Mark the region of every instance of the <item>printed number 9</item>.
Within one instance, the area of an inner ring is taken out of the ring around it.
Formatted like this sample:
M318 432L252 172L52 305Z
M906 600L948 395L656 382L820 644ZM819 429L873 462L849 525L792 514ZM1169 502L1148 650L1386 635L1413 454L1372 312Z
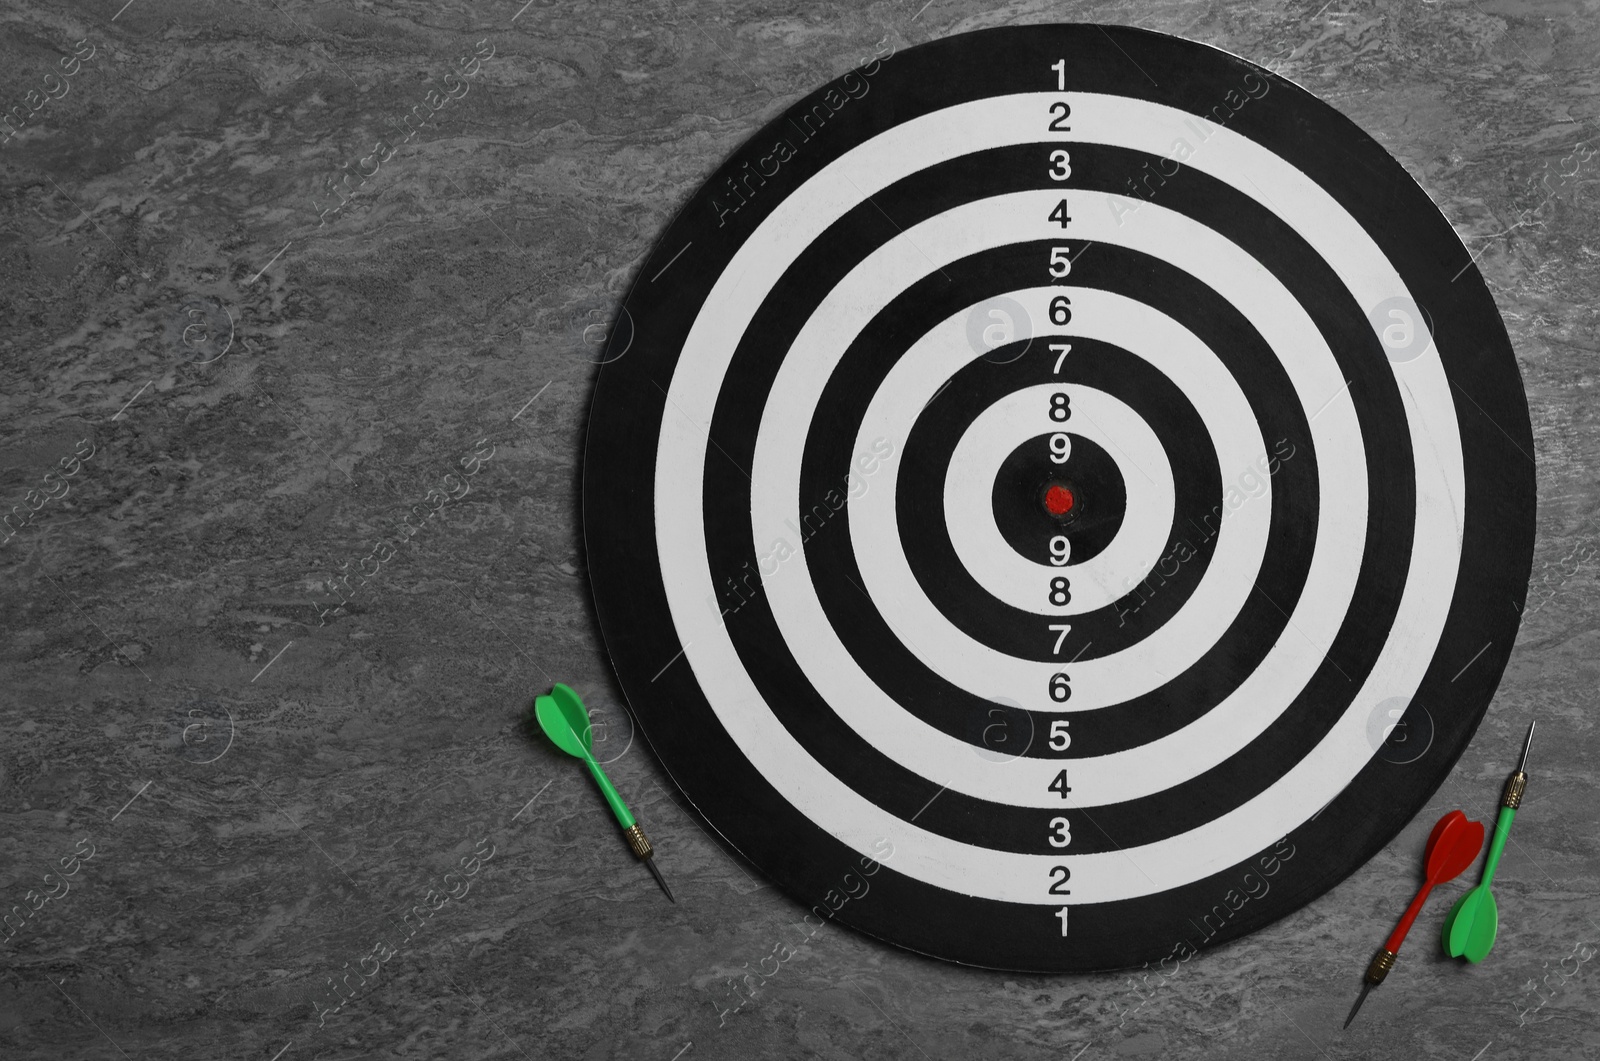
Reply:
M1058 432L1051 436L1049 444L1052 463L1065 464L1070 458L1071 447L1070 438L1066 433Z
M1057 535L1050 538L1049 545L1052 566L1065 566L1068 562L1070 555L1070 541L1063 535Z

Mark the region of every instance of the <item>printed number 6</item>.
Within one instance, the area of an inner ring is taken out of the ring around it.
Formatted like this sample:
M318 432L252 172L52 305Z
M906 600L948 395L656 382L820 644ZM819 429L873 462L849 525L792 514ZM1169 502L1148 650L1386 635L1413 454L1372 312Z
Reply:
M1049 685L1049 692L1052 700L1059 703L1067 701L1071 697L1071 692L1068 675L1059 672L1052 676ZM1067 721L1063 720L1052 721L1052 741L1051 746L1057 750L1064 750L1070 742L1070 738L1066 732ZM1059 747L1054 744L1057 724L1061 727L1060 735L1063 741Z

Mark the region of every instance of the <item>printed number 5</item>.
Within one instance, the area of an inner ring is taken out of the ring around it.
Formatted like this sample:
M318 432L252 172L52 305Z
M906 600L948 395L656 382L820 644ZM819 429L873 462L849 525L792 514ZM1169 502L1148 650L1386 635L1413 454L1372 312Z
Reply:
M1068 730L1068 720L1058 719L1051 722L1049 740L1049 746L1054 750L1063 751L1069 748L1071 740Z

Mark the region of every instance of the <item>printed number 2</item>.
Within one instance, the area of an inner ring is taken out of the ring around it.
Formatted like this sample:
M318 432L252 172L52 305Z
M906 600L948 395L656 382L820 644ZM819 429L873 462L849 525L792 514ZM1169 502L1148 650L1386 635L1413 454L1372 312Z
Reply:
M1053 866L1049 872L1053 882L1049 889L1049 894L1058 895L1067 895L1072 893L1065 886L1070 878L1070 870L1065 866Z
M1071 131L1070 126L1064 124L1070 116L1071 109L1069 103L1059 101L1051 104L1049 110L1053 118L1049 126L1049 131Z

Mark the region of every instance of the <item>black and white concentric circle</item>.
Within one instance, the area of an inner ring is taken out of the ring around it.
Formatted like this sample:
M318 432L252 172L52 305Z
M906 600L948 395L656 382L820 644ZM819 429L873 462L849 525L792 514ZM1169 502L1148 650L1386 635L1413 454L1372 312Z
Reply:
M1440 784L1482 717L1515 635L1532 556L1532 437L1514 359L1491 299L1449 226L1398 164L1352 124L1302 90L1233 56L1175 38L1111 26L1044 26L972 32L881 59L812 94L754 137L680 213L628 297L629 345L599 370L585 460L585 532L599 620L623 687L651 745L704 818L752 861L819 912L900 945L959 962L1026 970L1095 969L1146 962L1252 931L1321 894L1387 842ZM1425 704L1434 737L1415 760L1376 755L1368 731L1374 710Z

